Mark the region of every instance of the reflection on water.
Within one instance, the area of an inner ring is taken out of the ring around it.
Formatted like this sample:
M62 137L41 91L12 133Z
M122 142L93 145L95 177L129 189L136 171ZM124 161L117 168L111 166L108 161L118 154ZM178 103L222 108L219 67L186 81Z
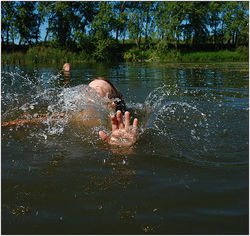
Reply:
M69 71L62 71L62 75L63 79L64 87L70 87L71 77L71 72Z
M35 68L12 66L2 68L2 122L18 119L35 118L42 114L49 116L41 125L2 126L2 232L8 234L142 234L240 234L248 232L248 65L243 63L193 64L127 64L107 65L87 63L83 65L75 65L66 84L65 76L58 72L56 68L46 67ZM98 76L108 77L122 91L133 118L138 116L140 129L140 138L132 151L124 150L113 150L101 142L98 136L98 131L109 128L107 123L109 114L103 107L95 105L103 103L87 89L88 80ZM71 124L68 118L75 112L89 107L92 102L91 106L104 122L96 127L86 129ZM53 118L59 113L65 113L66 117Z

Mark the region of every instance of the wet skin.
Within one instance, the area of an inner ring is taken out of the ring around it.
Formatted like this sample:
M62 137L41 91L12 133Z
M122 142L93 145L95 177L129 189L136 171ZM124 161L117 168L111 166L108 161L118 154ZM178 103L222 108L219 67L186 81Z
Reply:
M133 145L136 141L138 137L138 119L136 118L134 119L132 127L130 125L130 115L128 111L125 112L125 124L123 121L122 112L118 110L115 117L113 114L110 118L111 118L111 122L112 130L110 135L109 135L103 131L99 131L99 135L102 141L113 146L119 146L128 147ZM95 111L85 110L78 113L73 114L70 120L72 123L78 125L78 128L82 126L87 127L99 126L102 122L97 118L98 116ZM112 91L112 87L105 81L101 80L94 80L88 85L92 88L105 99ZM35 123L33 124L38 124L49 118L49 115L45 114L41 114L40 116L36 118L28 117L27 119L17 120L2 123L2 127L6 126L30 124ZM52 121L56 121L60 118L62 118L66 115L63 113L57 113L52 116ZM114 112L116 106L114 102L108 102L108 106L111 107Z
M120 146L131 146L136 142L138 135L138 119L136 118L134 119L132 128L131 126L130 128L130 115L128 111L125 112L125 123L123 122L122 113L122 112L118 110L116 116L112 115L111 118L112 131L109 137L104 131L100 131L99 134L100 138L105 142L111 145ZM89 85L90 87L94 89L104 98L106 97L107 93L111 93L112 89L110 85L105 81L101 80L93 80ZM115 108L115 103L113 102L108 105L113 108Z
M129 119L130 115L128 111L125 112L125 124L123 121L122 115L121 111L117 111L117 116L111 116L112 130L112 131L109 137L105 132L101 131L99 133L100 138L105 142L111 145L122 146L131 146L136 142L138 135L138 119L136 118L134 119L132 128L131 126L130 128L130 121Z

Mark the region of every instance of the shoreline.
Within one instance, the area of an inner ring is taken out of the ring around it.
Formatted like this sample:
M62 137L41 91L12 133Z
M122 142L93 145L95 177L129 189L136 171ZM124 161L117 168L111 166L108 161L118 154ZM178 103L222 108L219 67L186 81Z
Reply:
M2 65L17 64L42 64L51 63L53 64L69 62L72 63L78 63L115 62L128 62L171 63L179 63L218 62L249 62L248 47L240 47L235 50L204 51L188 51L172 49L167 51L164 53L160 53L155 49L149 49L145 51L134 48L121 52L110 53L105 60L99 61L93 58L92 55L88 54L83 51L75 52L63 50L55 48L47 47L32 47L25 52L21 51L7 52L2 52L1 57L1 61Z

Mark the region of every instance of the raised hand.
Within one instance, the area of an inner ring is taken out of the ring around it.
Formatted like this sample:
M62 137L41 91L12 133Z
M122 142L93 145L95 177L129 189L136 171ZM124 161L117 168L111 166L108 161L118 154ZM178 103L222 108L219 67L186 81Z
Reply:
M136 118L134 119L132 128L130 125L130 121L129 119L130 115L128 111L125 112L125 125L123 122L122 113L118 109L117 113L117 117L113 116L111 116L112 130L111 134L109 137L105 132L101 131L99 132L100 138L105 142L111 145L120 146L127 146L127 147L131 146L136 142L138 135L138 119Z

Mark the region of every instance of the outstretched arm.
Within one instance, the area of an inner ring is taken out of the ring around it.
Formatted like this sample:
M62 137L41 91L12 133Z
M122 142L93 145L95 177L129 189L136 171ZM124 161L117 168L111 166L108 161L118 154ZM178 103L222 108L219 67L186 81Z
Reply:
M128 111L125 112L125 123L123 123L122 115L121 111L117 111L117 117L113 116L111 116L112 130L111 134L109 137L105 132L101 131L99 132L100 138L105 142L111 145L127 147L131 146L137 141L138 135L138 120L136 117L133 122L133 126L131 128L129 119L130 115Z
M11 121L1 123L2 128L3 127L10 126L18 126L28 124L38 124L42 123L42 122L50 117L48 114L40 114L39 117L33 118L28 118L20 120L18 119ZM59 119L56 117L61 117L63 118L65 114L63 113L55 113L52 118L52 121L56 121Z

